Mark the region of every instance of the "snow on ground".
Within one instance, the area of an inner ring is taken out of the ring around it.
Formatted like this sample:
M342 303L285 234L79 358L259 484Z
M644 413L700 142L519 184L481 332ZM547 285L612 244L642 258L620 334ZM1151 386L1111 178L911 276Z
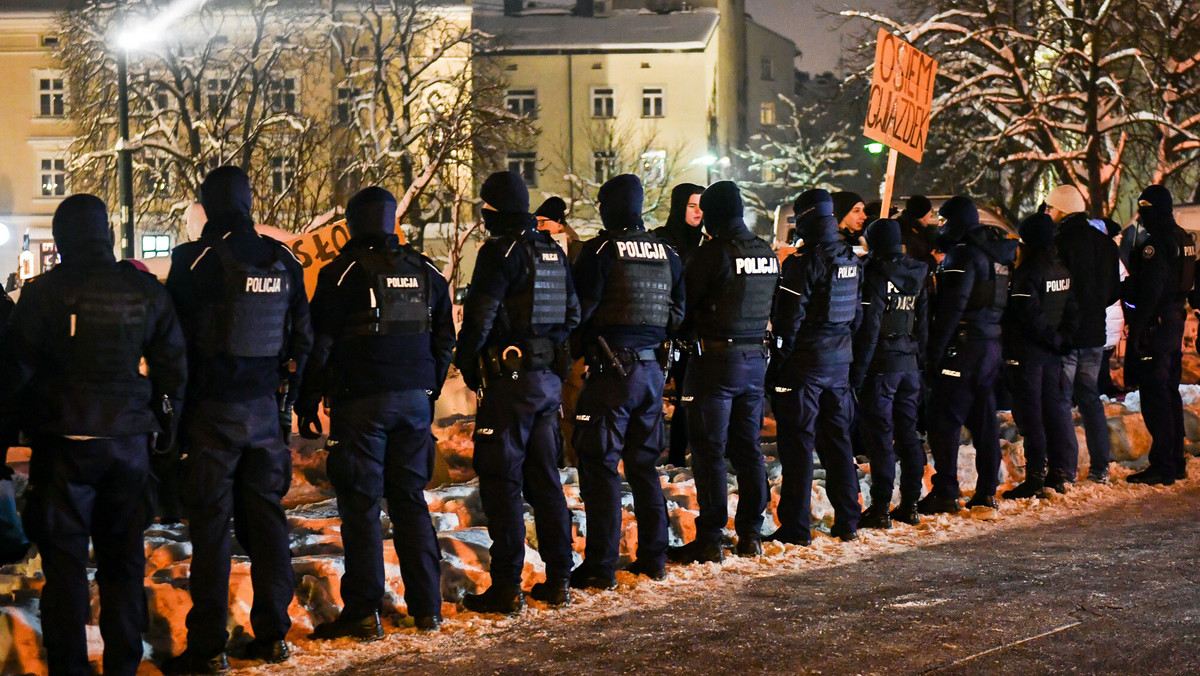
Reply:
M341 543L336 507L324 468L326 454L320 442L295 443L293 487L285 499L292 531L296 593L292 606L294 658L285 665L269 667L239 663L251 673L311 673L334 670L400 650L445 651L450 662L455 652L485 646L497 633L514 626L584 619L641 608L661 607L682 598L737 586L743 579L855 562L874 556L971 536L996 528L1023 527L1051 519L1066 518L1172 489L1131 486L1120 481L1109 487L1081 482L1063 496L1003 503L999 516L987 509L950 516L927 517L919 527L898 525L888 532L860 531L860 541L847 544L819 534L809 549L766 543L764 556L754 559L729 558L726 563L673 567L667 580L658 583L619 572L620 587L612 592L576 593L572 608L553 612L532 601L529 612L513 620L459 611L455 603L463 594L486 587L489 539L471 467L471 419L455 416L443 419L435 431L439 448L438 479L449 482L426 492L442 549L445 628L435 634L418 634L403 617L403 588L391 543L385 546L389 591L385 606L390 635L384 642L363 646L349 642L317 643L305 638L315 624L335 616L340 605ZM184 619L190 604L185 587L192 550L181 523L154 526L147 533L147 591L152 622L146 636L147 657L157 661L184 648ZM37 556L23 564L0 568L0 673L45 673L36 604L43 581ZM1107 412L1117 465L1111 471L1117 479L1144 465L1150 440L1140 416L1119 402L1109 402ZM661 474L670 515L672 545L692 539L697 505L693 480L688 469L664 468ZM248 561L236 547L229 601L234 641L244 640L252 597ZM1023 476L1023 447L1010 415L1001 412L1004 484L1013 485ZM576 552L582 551L586 529L574 468L562 470L563 490L573 514ZM1200 387L1183 386L1189 451L1200 455ZM828 528L833 515L824 491L824 472L817 466L812 515L818 531ZM526 515L530 544L523 578L527 587L544 575L530 515ZM970 492L975 485L974 450L965 438L958 469L964 490ZM622 553L624 561L636 550L636 530L627 486ZM767 457L772 496L765 531L773 530L780 478L779 462ZM774 421L764 427L764 452L774 456ZM96 626L88 628L93 658L99 660L101 645ZM1080 476L1086 476L1088 462L1082 430L1077 428L1081 447ZM860 484L866 501L870 483L866 464L860 466ZM1200 462L1193 461L1190 478L1183 487L1200 484ZM731 477L730 514L737 503L736 480ZM382 527L390 535L390 523L385 516ZM156 673L149 664L143 664L143 673Z

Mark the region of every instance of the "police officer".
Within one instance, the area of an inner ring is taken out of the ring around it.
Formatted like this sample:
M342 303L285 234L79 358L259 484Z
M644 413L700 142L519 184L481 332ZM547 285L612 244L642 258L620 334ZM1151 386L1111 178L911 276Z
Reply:
M797 227L804 244L784 261L772 316L775 343L772 360L778 370L773 380L773 404L778 426L778 446L783 475L777 516L781 524L771 539L806 546L811 542L811 491L813 476L812 454L815 448L827 473L827 491L836 516L831 534L843 540L856 540L859 515L857 472L850 440L850 428L854 412L848 372L853 356L852 335L861 319L861 263L851 247L839 234L829 193L817 188L802 193L793 204Z
M919 523L917 504L921 494L926 453L916 425L921 397L921 376L928 333L927 265L904 253L901 225L895 220L877 220L866 229L869 254L864 258L864 278L862 294L863 320L854 338L854 363L851 369L851 383L858 390L864 440L870 461L871 477L871 505L863 512L859 526L866 528L890 528L892 518L914 526ZM897 455L901 466L900 504L889 513L894 484Z
M690 183L680 183L672 188L669 214L665 225L650 232L674 250L684 265L705 238L702 225L703 213L699 203L705 187ZM666 462L677 467L684 467L687 463L688 440L687 423L687 407L681 405L679 400L686 372L688 352L679 350L679 358L672 363L668 377L674 384L675 402L674 414L669 428L669 437Z
M1070 272L1057 257L1054 244L1055 225L1050 215L1038 213L1028 217L1020 223L1018 231L1022 241L1020 262L1013 271L1009 303L1003 326L1003 344L1007 375L1012 385L1014 418L1024 438L1026 478L1021 484L1003 494L1004 499L1042 497L1047 486L1063 494L1067 484L1074 482L1077 470L1078 448L1071 411L1070 384L1064 372L1065 355L1072 349L1070 338L1077 330L1079 314Z
M575 448L578 455L581 496L586 506L587 538L584 561L570 576L573 587L610 589L616 586L615 573L622 530L621 479L618 466L623 460L625 475L633 494L638 533L636 559L629 570L658 580L665 576L664 562L668 543L668 518L656 463L661 450L664 375L660 361L665 340L679 327L685 307L681 264L675 251L644 230L642 221L643 189L638 177L625 173L603 184L597 197L604 230L599 236L586 242L572 269L584 320L579 332L589 371L575 413Z
M1141 385L1143 419L1152 438L1148 469L1128 476L1128 482L1167 486L1186 477L1182 402L1178 387L1181 379L1182 339L1185 320L1184 301L1189 300L1194 307L1200 307L1200 294L1193 292L1196 250L1193 236L1175 223L1173 212L1173 197L1164 186L1155 184L1146 188L1138 198L1138 223L1149 235L1133 249L1123 297L1128 333L1126 367Z
M325 640L346 636L371 641L384 636L378 612L386 592L379 501L386 496L404 588L407 611L419 629L432 630L441 624L440 551L424 496L424 487L431 481L435 446L430 431L434 403L444 384L454 347L454 329L447 283L434 263L395 237L396 200L389 191L371 186L351 197L346 208L346 221L351 237L337 258L321 270L311 305L314 346L296 408L301 434L313 439L320 427L316 411L323 395L331 401L328 473L337 495L346 562L340 590L345 607L337 619L318 625L311 636Z
M143 587L145 560L142 530L153 519L147 494L152 490L149 446L157 433L160 448L168 448L173 427L170 410L179 410L186 378L186 350L171 298L155 278L113 258L113 237L104 203L94 195L80 194L66 198L54 212L52 232L62 263L26 284L12 316L4 360L2 425L5 430L24 429L31 437L30 485L23 517L27 534L39 547L45 579L40 608L45 630L43 637L49 669L54 674L90 673L86 631L91 616L88 574L90 536L94 551L101 598L100 631L104 642L103 665L105 674L135 674L143 655L141 634L147 627L147 610ZM138 372L143 358L148 368L146 377Z
M967 506L996 507L995 496L1001 459L994 387L1001 366L1000 321L1007 303L1010 269L1018 244L980 223L976 206L965 196L952 197L938 211L944 221L938 236L947 253L936 276L937 293L934 305L927 363L931 391L928 440L936 471L931 492L918 503L921 514L954 513L960 509L957 469L961 427L966 424L976 449L977 489Z
M200 199L208 219L197 241L180 244L173 253L167 287L176 305L188 344L189 367L188 410L181 427L182 475L188 477L182 498L194 552L188 585L193 605L187 617L187 650L162 664L164 673L208 673L225 665L231 549L229 525L232 518L238 540L251 559L254 606L250 617L255 639L245 648L245 658L279 662L289 657L285 638L291 624L287 610L294 593L286 514L281 502L291 482L291 456L284 439L291 429L291 401L279 399L282 391L294 398L312 342L308 304L301 265L285 245L255 233L249 177L239 167L225 166L212 171L200 185Z
M694 541L668 551L668 560L678 563L722 561L722 531L728 520L726 463L727 456L738 476L739 498L735 522L738 539L736 550L739 555L761 554L761 527L768 498L764 460L760 448L764 382L767 354L764 342L771 300L779 275L779 264L769 244L750 233L743 220L743 202L733 181L719 181L705 190L699 204L705 215L705 228L712 237L696 250L686 265L685 280L687 295L683 332L695 341L684 384L683 404L689 407L688 424L699 510Z
M560 443L557 419L563 381L571 362L564 343L579 321L579 307L565 254L546 232L538 231L529 210L528 191L518 174L498 171L487 178L481 189L483 223L491 236L480 249L466 301L455 362L469 388L481 392L474 435L474 467L480 481L480 494L491 538L491 586L482 594L467 594L462 605L475 612L516 614L524 607L524 595L520 585L524 559L525 531L522 493L533 508L539 551L546 566L546 581L533 586L531 597L554 607L569 604L569 577L572 566L571 523L557 467Z

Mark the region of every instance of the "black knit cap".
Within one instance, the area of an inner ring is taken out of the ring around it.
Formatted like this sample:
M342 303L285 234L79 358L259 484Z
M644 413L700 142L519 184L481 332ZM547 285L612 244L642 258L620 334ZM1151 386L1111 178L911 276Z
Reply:
M81 193L67 197L57 207L52 219L52 235L59 250L68 249L73 246L99 243L113 245L113 234L109 225L107 209L103 201L94 195Z
M393 194L385 189L377 186L371 186L361 190L351 197L346 206L346 221L352 237L394 234L397 202Z
M829 192L823 189L815 188L801 193L795 200L793 205L794 217L797 224L804 220L813 218L834 216L834 206L832 198Z
M720 223L743 217L744 209L740 191L734 181L724 180L709 185L700 196L700 207L704 214L706 223Z
M1022 220L1018 226L1018 233L1023 243L1034 249L1043 250L1053 246L1056 232L1056 226L1052 218L1047 213L1035 213Z
M252 192L249 176L240 167L229 165L216 168L206 176L200 186L199 193L199 200L210 220L235 215L251 216L252 207Z
M535 217L542 217L558 223L565 223L566 217L566 203L561 197L553 196L543 202L539 207L534 214Z
M879 219L874 221L866 228L865 233L867 244L869 250L884 253L897 253L902 252L901 233L898 221L891 219Z
M601 219L606 229L615 230L622 230L640 227L642 223L642 210L644 199L643 187L639 178L632 174L621 174L604 183L598 191L597 200Z
M903 213L907 216L918 219L922 218L927 215L932 211L932 203L926 196L920 195L914 195L907 199Z
M480 196L483 201L500 213L513 213L520 214L529 212L529 196L528 189L520 176L512 172L504 171L491 174L484 182L480 191Z
M863 202L861 196L854 192L843 191L832 193L831 197L833 202L833 215L839 224L853 209L856 205Z

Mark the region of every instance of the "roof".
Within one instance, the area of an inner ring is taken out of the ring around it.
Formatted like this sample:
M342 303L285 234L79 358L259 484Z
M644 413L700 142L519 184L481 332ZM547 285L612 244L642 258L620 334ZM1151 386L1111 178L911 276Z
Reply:
M516 16L506 16L499 12L477 8L472 17L476 28L499 38L502 52L514 53L545 52L606 52L691 51L705 49L715 33L720 17L716 10L704 8L689 12L659 14L651 12L618 10L604 16L580 17L565 13L526 13Z
M66 9L73 0L0 0L0 13L22 13L45 12L58 12Z

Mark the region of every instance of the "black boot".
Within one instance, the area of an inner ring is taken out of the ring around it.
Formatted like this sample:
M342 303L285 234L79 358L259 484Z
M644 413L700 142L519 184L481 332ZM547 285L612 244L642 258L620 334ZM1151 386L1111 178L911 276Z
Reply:
M417 616L413 618L415 627L419 630L424 632L435 631L440 628L443 618L439 615L433 615L429 616Z
M682 564L716 562L724 562L724 553L719 544L701 542L696 539L689 543L678 547L669 547L667 554L667 559L672 562Z
M547 604L550 607L562 607L570 604L570 581L566 579L548 579L546 581L534 584L529 593L529 597Z
M928 515L939 514L954 514L962 510L958 498L944 497L934 492L931 492L916 503L919 513Z
M1129 475L1126 479L1128 483L1138 484L1172 486L1175 481L1175 477L1165 477L1152 468Z
M889 530L892 525L887 503L880 501L878 502L872 502L872 505L862 513L858 524L860 528Z
M160 668L163 674L170 675L218 674L231 669L226 653L222 652L214 656L203 656L186 649L185 651L179 655L168 659L163 662Z
M1005 491L1001 496L1007 500L1015 499L1038 498L1045 498L1046 496L1044 483L1041 477L1031 475L1023 482L1012 489Z
M372 642L383 638L385 634L378 611L365 617L358 618L348 617L344 614L334 620L318 624L309 636L310 639L319 640L332 640L342 638L352 638L361 642Z
M998 510L998 505L994 495L988 495L982 494L977 491L967 503L965 508L970 509L977 507L984 507L996 510Z
M889 515L892 520L910 525L915 526L920 524L920 516L918 510L916 501L902 501L896 508L891 511Z
M762 552L761 539L756 537L742 537L740 535L734 552L739 556L746 557L762 556Z
M846 526L842 523L835 522L830 530L830 535L839 539L845 542L853 541L858 539L857 529Z
M646 576L653 580L664 580L667 574L665 566L652 564L647 559L639 558L631 563L627 569L627 571L633 574Z
M244 646L242 653L242 658L247 660L260 661L271 663L282 663L290 658L290 651L286 640L270 641L256 638Z
M518 584L494 584L481 594L466 594L462 602L465 609L482 614L497 613L495 614L518 615L524 608L524 594Z
M775 530L771 535L762 538L763 541L776 542L783 544L788 544L806 547L811 545L811 531L807 531L799 536L791 536L787 534L783 528Z

